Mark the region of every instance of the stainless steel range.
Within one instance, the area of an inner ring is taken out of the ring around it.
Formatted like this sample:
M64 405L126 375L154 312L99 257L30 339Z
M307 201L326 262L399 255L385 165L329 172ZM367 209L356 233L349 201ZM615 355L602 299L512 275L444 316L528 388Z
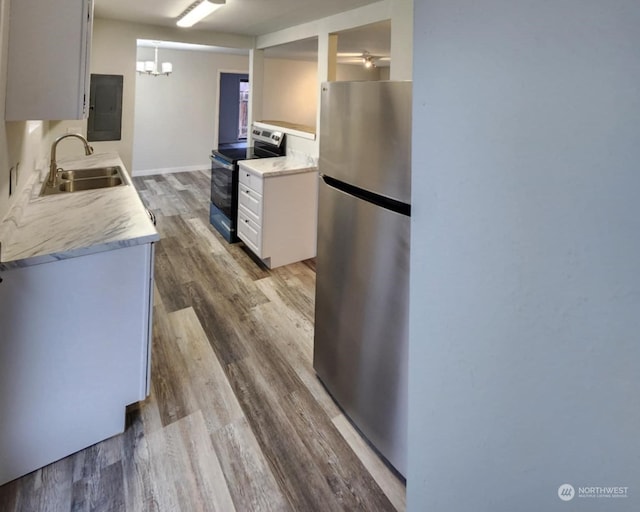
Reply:
M210 222L223 236L229 243L238 242L237 229L238 185L239 161L251 159L284 156L286 152L285 133L264 129L252 125L252 132L253 146L247 147L246 143L237 143L221 145L211 153L211 189Z

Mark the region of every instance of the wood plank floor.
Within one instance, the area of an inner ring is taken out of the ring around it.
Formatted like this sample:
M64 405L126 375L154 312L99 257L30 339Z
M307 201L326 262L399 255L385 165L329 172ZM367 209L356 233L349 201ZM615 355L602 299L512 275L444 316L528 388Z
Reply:
M312 364L315 271L313 261L297 263L271 271L257 264L241 244L228 244L208 224L209 172L201 171L134 179L145 203L155 212L162 239L156 247L154 325L152 363L152 390L149 398L127 413L125 432L0 487L0 511L160 511L389 511L405 509L405 485L384 465L339 410L315 376Z

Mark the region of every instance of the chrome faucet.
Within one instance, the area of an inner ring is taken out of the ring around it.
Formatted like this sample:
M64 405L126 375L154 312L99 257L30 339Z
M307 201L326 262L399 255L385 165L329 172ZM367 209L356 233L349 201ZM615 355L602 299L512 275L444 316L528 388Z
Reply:
M47 184L52 187L55 186L57 172L56 151L58 143L64 139L70 137L74 137L79 139L83 142L85 150L85 154L88 156L93 154L93 147L89 145L88 141L81 135L74 133L66 134L59 137L55 140L51 147L50 164L50 169Z

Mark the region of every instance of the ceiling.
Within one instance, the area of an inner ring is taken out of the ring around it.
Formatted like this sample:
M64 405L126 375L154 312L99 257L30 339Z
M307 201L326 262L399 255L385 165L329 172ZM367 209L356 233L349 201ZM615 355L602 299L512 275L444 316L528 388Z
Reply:
M265 34L325 17L373 3L378 0L227 0L225 5L196 26L198 30L205 30L254 36ZM194 0L95 0L95 15L99 17L164 26L175 26L176 19Z
M378 0L227 0L225 5L210 16L195 26L196 30L207 30L253 36L264 34L357 8ZM176 17L194 0L95 0L95 15L99 17L162 26L175 26ZM353 54L368 51L372 56L389 57L391 24L387 21L340 32L338 36L338 54ZM265 51L266 58L280 58L304 60L317 60L317 38L312 38L270 48ZM177 43L162 42L161 47L192 50L229 51L218 47L199 47ZM339 62L351 63L347 57L339 55ZM147 41L139 46L153 46L153 41ZM388 65L388 61L380 61L379 65Z

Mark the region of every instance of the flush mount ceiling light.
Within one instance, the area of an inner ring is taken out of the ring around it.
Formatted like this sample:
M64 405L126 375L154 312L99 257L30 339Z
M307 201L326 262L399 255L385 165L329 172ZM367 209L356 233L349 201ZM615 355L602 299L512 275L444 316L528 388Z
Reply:
M369 69L371 68L375 68L376 66L374 59L376 59L366 51L362 53L362 62L365 68Z
M154 54L155 56L154 61L137 61L136 65L136 69L139 74L146 74L154 76L158 76L162 74L167 76L172 73L172 62L162 62L160 69L158 66L158 44L155 44L155 50Z
M367 50L363 50L359 52L341 52L337 53L338 64L357 64L365 66L367 69L371 69L388 66L391 57L386 55L384 50L380 53L376 54L372 54Z
M225 0L198 0L190 5L178 18L176 24L181 27L190 27L202 20L219 8L225 5Z

